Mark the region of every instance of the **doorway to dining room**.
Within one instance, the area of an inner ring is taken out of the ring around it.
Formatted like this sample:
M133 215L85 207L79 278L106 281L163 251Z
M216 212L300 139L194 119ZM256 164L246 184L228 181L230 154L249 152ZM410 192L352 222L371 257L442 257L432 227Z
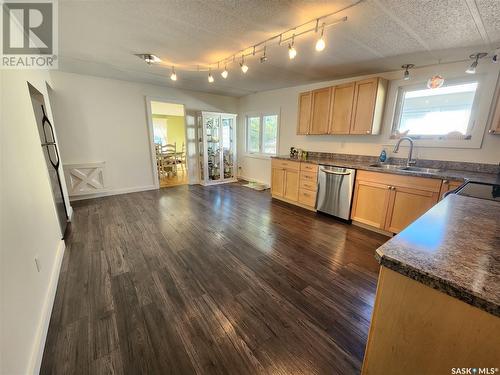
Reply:
M152 129L153 133L154 152L156 164L156 169L160 188L188 184L188 168L186 156L186 129L184 105L180 104L151 100L150 104Z

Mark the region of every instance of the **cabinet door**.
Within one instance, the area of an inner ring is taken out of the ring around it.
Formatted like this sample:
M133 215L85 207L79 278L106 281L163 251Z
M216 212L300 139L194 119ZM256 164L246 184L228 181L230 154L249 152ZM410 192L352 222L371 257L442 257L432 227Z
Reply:
M290 170L286 169L285 172L284 196L287 199L293 201L298 201L299 183L299 170Z
M374 182L357 180L354 195L353 207L351 217L352 219L368 225L383 229L385 225L387 209L389 203L390 193L390 186Z
M329 132L331 134L349 134L350 132L351 121L355 86L354 82L334 87L332 98L332 102L330 127Z
M312 97L312 92L307 92L299 94L299 101L298 106L299 110L298 115L298 121L297 134L309 134L310 130L311 117Z
M325 88L312 91L312 100L311 121L311 125L309 134L328 134L329 121L331 98L331 93L332 91L330 87Z
M272 168L271 188L271 192L273 196L283 197L284 192L285 170L281 168Z
M444 194L448 192L449 191L454 190L460 186L464 184L464 181L456 180L450 180L452 181L447 180L443 180L442 183L439 195L441 195L439 199L443 199L444 198Z
M385 228L389 232L397 233L405 228L428 210L437 203L439 197L439 193L435 192L409 188L396 187L392 187Z
M352 134L371 134L372 130L375 108L378 86L378 78L366 79L368 80L357 81L355 85L353 111L350 132Z

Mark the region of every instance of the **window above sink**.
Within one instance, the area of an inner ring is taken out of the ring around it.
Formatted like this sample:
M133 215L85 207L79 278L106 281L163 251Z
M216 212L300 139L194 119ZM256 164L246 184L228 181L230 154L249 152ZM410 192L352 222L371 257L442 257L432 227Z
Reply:
M423 84L401 87L398 93L397 107L394 119L393 130L393 136L397 138L397 134L404 134L416 139L459 139L466 140L471 138L471 132L474 121L474 110L476 93L478 86L477 77L461 82L450 82L439 88L430 89Z

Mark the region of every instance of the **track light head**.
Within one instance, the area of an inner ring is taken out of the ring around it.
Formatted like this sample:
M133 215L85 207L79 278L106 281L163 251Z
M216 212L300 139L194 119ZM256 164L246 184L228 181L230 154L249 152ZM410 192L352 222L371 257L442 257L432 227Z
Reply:
M135 55L142 59L149 65L150 65L161 62L161 60L158 56L151 54L148 53L144 54L137 54Z
M246 74L249 68L248 67L245 63L244 59L244 55L242 55L242 58L240 64L241 69L244 74Z
M324 34L324 30L325 24L323 23L321 30L321 34L319 39L317 41L315 47L316 51L320 52L324 50L326 46L326 44L323 36Z
M404 74L403 79L406 80L410 80L410 74L409 69L415 68L413 67L416 65L412 64L405 64L400 67L404 69Z
M472 54L468 57L475 60L472 63L465 72L469 74L475 74L476 72L476 67L477 69L479 59L483 58L487 56L487 53L483 52L478 53Z
M293 45L289 45L288 50L289 59L291 60L295 58L297 54L297 52Z
M209 83L213 83L214 81L214 77L212 76L211 69L209 69L208 76L208 81Z
M221 75L225 80L228 76L228 73L226 65L224 69L221 73Z

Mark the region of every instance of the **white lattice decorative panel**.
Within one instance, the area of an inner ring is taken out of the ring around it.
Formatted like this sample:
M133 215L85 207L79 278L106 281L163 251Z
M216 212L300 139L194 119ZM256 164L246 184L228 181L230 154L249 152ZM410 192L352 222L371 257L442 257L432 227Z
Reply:
M66 181L68 185L68 192L70 196L75 196L80 195L97 193L105 191L104 173L105 171L105 162L101 162L97 163L77 164L70 164L64 165L64 170Z

